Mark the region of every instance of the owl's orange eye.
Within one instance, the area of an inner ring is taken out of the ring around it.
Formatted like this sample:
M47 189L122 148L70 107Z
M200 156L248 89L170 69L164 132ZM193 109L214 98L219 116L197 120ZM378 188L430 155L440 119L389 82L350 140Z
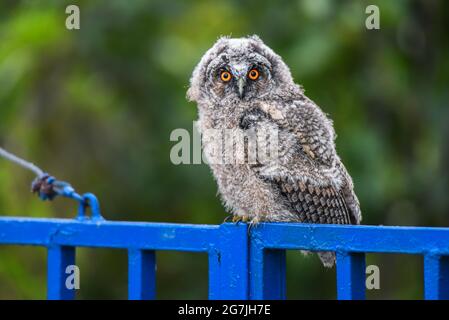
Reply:
M225 82L227 82L231 80L232 76L230 72L226 71L222 71L220 75L221 80Z
M249 71L248 76L249 79L253 80L253 81L258 79L260 74L258 70L257 69L253 69Z

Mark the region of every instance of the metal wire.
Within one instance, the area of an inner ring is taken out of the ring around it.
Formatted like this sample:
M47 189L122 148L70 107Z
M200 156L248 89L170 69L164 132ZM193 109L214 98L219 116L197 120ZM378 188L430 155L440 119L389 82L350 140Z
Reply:
M58 180L46 173L34 164L23 159L7 151L0 147L0 156L18 165L35 173L37 176L31 184L31 191L38 194L39 197L43 200L52 200L57 196L61 196L73 199L79 202L79 208L78 219L84 219L87 206L91 208L92 219L97 220L102 220L99 204L97 199L94 194L89 193L82 195L78 194L72 186L67 182Z
M32 163L25 160L11 153L0 147L0 156L20 166L33 172L39 177L41 177L45 175L44 171Z

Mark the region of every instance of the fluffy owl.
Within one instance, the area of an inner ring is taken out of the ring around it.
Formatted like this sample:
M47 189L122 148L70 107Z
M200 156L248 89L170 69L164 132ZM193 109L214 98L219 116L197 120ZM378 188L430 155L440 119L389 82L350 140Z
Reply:
M220 38L205 54L193 72L187 94L188 99L198 104L198 116L197 127L202 136L202 145L204 150L220 129L235 132L260 132L277 137L276 157L271 157L266 161L221 162L217 161L208 161L218 185L218 190L224 205L236 219L256 223L261 221L342 224L359 224L361 220L359 202L354 192L352 180L336 152L334 128L331 121L316 104L305 95L302 87L294 83L289 69L280 56L275 53L256 36L243 38ZM332 267L336 258L333 252L318 252L319 257L325 266Z

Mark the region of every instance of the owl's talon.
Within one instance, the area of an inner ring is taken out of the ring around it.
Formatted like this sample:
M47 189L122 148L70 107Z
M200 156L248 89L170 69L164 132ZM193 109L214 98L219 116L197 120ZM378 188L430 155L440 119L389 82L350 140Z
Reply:
M248 233L250 232L252 228L256 227L259 223L260 221L258 217L255 217L252 219L251 220L248 227Z
M232 218L232 222L235 223L237 223L241 221L242 219L242 217L238 215L234 215Z
M250 220L249 216L245 215L242 216L238 215L234 215L232 219L232 222L235 223L243 222L245 223L249 221L250 221Z

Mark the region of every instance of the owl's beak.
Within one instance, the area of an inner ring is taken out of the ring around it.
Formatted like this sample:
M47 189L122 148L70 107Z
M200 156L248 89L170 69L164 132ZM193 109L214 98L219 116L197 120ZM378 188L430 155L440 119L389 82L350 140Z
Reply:
M242 99L244 95L245 91L245 87L246 81L245 77L242 77L237 80L237 82L238 94L240 99Z

